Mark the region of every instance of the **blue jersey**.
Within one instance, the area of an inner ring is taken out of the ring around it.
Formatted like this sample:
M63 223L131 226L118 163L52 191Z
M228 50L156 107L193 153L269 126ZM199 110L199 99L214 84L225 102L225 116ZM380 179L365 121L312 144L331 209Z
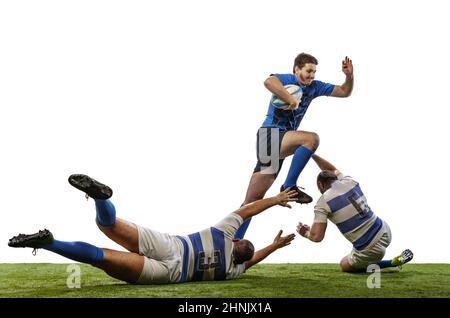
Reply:
M272 74L280 80L283 86L290 84L294 84L300 86L304 92L298 108L294 110L284 110L276 108L270 102L266 120L263 122L262 127L276 127L282 130L297 130L312 100L317 97L322 96L330 96L334 88L334 84L325 83L314 79L310 85L306 86L298 82L294 74Z

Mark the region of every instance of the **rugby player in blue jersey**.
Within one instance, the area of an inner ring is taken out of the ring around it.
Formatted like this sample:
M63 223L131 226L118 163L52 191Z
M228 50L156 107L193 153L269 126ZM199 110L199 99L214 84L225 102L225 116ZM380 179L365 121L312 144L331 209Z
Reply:
M266 247L255 252L252 243L247 240L233 240L234 233L245 220L273 206L278 205L291 208L289 204L297 199L297 191L286 190L273 197L257 201L243 207L227 216L217 224L202 231L184 236L175 236L158 232L117 218L115 207L109 199L112 195L111 188L85 175L78 175L69 176L70 184L95 200L96 210L96 222L100 230L109 238L125 248L129 252L118 251L99 247L83 242L65 242L54 239L51 231L45 230L30 235L20 234L10 239L8 243L9 247L20 247L41 248L58 254L75 261L90 264L101 269L114 278L134 284L151 284L178 283L189 281L234 279L240 277L245 270L262 260L279 248L289 245L295 237L294 233L283 237L280 229L273 242Z
M412 260L413 254L408 248L391 260L382 260L391 241L391 231L387 222L378 217L370 208L358 182L348 176L344 176L333 164L314 154L313 159L322 171L318 174L317 185L322 195L319 199L314 209L315 216L313 226L309 226L300 222L296 231L302 236L314 242L321 242L325 235L328 220L337 225L338 229L353 246L351 253L342 258L340 265L343 272L350 272L365 271L370 264L377 264L380 268L401 266Z
M272 74L264 82L265 88L288 104L282 108L276 108L270 102L266 118L257 134L257 163L249 183L245 199L243 205L247 204L263 198L266 193L275 180L281 168L283 160L288 156L294 155L287 176L282 186L281 191L288 188L298 192L298 203L306 204L312 202L312 198L297 187L297 180L301 172L319 145L319 136L313 132L297 130L312 100L320 96L349 97L353 88L353 63L347 56L342 62L342 70L345 75L345 82L341 85L335 85L315 80L316 69L318 62L316 58L306 53L301 53L295 59L292 74ZM290 84L300 85L303 93L300 101L295 96L288 93L284 86ZM236 238L243 238L250 222L248 218L235 234Z

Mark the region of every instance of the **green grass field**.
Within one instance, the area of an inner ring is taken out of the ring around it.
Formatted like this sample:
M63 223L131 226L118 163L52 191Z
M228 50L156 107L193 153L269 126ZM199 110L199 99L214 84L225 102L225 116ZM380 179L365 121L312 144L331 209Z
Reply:
M68 288L66 284L69 273L66 272L67 264L36 264L0 264L0 297L130 297L195 298L199 297L210 298L219 298L223 297L232 298L263 298L346 297L446 297L450 297L450 264L407 264L402 270L394 269L386 269L381 272L381 287L371 289L367 287L367 280L370 274L348 274L340 272L337 264L260 264L251 269L238 280L210 282L202 282L162 285L129 285L109 277L100 270L87 265L80 265L81 271L81 288Z

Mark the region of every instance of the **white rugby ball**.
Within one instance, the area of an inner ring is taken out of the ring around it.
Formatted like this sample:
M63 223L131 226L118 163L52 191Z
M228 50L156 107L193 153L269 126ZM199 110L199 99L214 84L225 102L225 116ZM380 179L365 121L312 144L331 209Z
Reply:
M288 91L290 95L292 95L297 98L300 104L303 92L301 87L297 85L292 84L288 84L283 87ZM277 96L273 95L271 99L271 103L274 107L279 108L287 106L288 104L286 103Z

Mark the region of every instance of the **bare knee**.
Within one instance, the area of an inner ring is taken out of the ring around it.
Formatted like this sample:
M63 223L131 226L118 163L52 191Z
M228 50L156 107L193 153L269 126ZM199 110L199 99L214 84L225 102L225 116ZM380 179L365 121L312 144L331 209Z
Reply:
M351 272L351 270L346 266L342 264L340 264L341 270L343 272Z
M316 151L320 143L320 138L318 134L313 132L309 132L307 137L306 140L305 144L302 146L304 146L314 152Z
M104 226L98 223L98 221L96 221L96 224L100 231L107 235L107 236L112 235L116 233L116 224L110 225L112 226Z
M341 271L344 272L352 272L353 270L348 260L348 256L345 256L340 262Z
M124 220L117 218L115 223L110 226L103 226L97 223L98 228L109 238L120 245L124 247L128 250L135 253L139 253L139 236L137 227L133 224Z

